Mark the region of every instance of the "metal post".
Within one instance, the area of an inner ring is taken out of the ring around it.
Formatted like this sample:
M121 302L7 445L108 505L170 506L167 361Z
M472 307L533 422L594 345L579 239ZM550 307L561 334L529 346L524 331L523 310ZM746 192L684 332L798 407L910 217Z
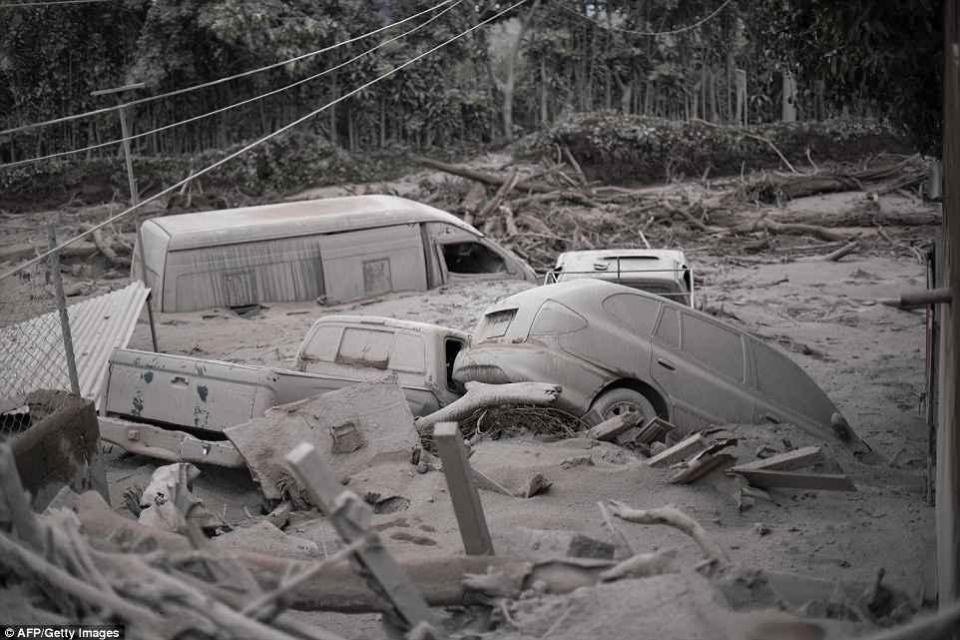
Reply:
M58 252L53 252L48 259L49 268L55 289L56 302L59 313L65 355L72 392L77 396L81 395L73 345L60 268ZM54 249L57 245L55 224L48 224L48 240L50 249Z
M132 158L130 144L131 128L128 123L126 109L122 107L117 110L121 126L122 142L129 189L131 206L139 203L139 195L132 163ZM118 103L122 104L121 93L132 90L141 89L145 86L143 82L114 88L94 91L90 95L97 96L112 94L117 96ZM152 305L152 293L146 301L152 344L154 351L159 352L156 330ZM144 246L142 241L141 224L136 224L138 240L140 267L144 284L147 284L146 277L146 270L144 254Z
M121 107L118 111L121 127L121 133L123 140L122 144L124 153L130 196L130 202L132 206L138 204L139 200L139 196L132 163L130 144L130 131L126 116L126 109Z

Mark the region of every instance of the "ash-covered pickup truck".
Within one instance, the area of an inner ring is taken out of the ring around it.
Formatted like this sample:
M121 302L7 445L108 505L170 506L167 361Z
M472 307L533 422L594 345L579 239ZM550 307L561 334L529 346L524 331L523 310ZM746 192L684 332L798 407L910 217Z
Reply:
M171 461L204 462L226 466L244 466L239 454L223 434L223 430L263 415L270 408L358 383L395 377L405 394L414 416L427 415L462 396L462 386L451 378L456 355L468 344L468 334L437 325L373 316L330 315L315 321L296 354L296 369L262 367L127 349L116 349L110 359L107 378L100 407L100 436L128 451Z

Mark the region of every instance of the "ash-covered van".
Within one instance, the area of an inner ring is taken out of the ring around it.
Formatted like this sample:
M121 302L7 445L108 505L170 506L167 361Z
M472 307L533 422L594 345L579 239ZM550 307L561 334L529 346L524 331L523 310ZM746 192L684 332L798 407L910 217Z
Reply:
M359 300L393 292L426 290L457 280L514 278L538 281L533 269L510 251L484 237L482 233L451 214L418 202L393 196L371 195L304 201L176 215L147 220L142 226L143 247L137 246L133 261L133 276L145 281L153 292L158 311L179 312L218 307L241 307L270 302L318 301L331 304ZM139 253L142 249L146 272L142 274Z

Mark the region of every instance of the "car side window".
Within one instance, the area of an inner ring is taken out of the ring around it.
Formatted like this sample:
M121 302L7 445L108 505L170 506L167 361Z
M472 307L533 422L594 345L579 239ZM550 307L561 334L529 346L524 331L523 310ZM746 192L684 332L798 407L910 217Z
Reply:
M603 308L623 324L628 327L638 335L648 336L652 333L660 303L645 297L628 293L611 295L603 301Z
M682 315L682 351L722 375L742 383L744 378L744 362L742 340L741 336L735 332L687 313Z
M676 349L680 349L680 338L679 317L678 311L665 305L655 334L656 338L666 346Z

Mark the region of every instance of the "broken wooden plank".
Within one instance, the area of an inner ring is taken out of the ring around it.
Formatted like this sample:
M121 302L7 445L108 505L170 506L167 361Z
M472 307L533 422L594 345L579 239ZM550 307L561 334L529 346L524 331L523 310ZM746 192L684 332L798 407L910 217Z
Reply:
M478 492L473 480L458 424L454 422L441 422L434 426L433 438L442 461L449 492L460 531L466 555L494 555L493 545Z
M647 461L648 465L653 467L666 466L673 463L687 458L692 454L702 450L707 446L702 435L697 433L654 456Z
M739 470L738 474L744 477L755 486L763 488L789 488L815 490L855 491L856 487L849 477L843 474L824 474L765 470Z
M639 423L640 414L636 412L627 412L612 417L589 429L587 436L595 440L607 441L611 441L626 431L635 426Z
M728 471L733 472L756 470L776 470L785 471L792 470L818 463L823 461L822 449L815 446L808 446L772 456L768 458L760 459L733 467Z
M343 490L332 469L327 465L313 445L304 442L293 449L286 457L290 470L315 504L327 515L345 543L351 544L367 536L371 537L370 543L357 550L353 556L355 562L368 574L410 628L424 621L437 627L435 618L421 593L375 536L370 536L367 526L372 509L351 492Z
M691 462L686 468L679 471L670 478L669 483L674 484L686 484L692 482L701 478L725 465L729 465L736 460L733 455L721 453L719 454L712 454L700 455Z
M674 425L658 417L654 417L647 421L634 439L634 442L649 445L656 441L662 441L666 435L675 429Z

